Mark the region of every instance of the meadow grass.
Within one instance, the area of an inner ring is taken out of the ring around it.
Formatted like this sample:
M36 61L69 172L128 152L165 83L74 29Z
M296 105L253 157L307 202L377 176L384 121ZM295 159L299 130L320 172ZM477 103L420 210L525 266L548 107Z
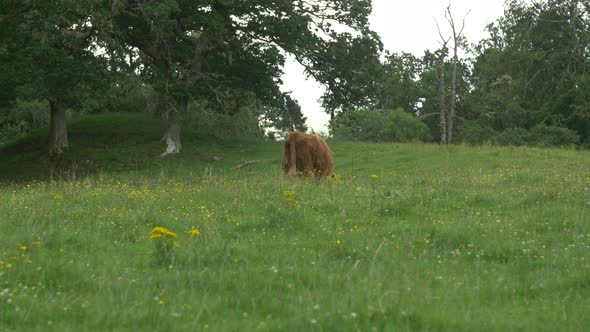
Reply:
M147 145L121 147L109 152L115 161L101 165L118 166L64 180L41 178L0 185L0 330L105 331L109 330L196 331L315 331L455 331L466 330L491 331L583 331L590 325L590 153L582 151L547 149L385 144L331 143L337 165L335 180L286 180L280 176L281 143L264 143L207 145L189 141L183 154L163 160L155 158L162 145L155 139ZM149 238L154 227L164 227L177 237ZM105 158L101 153L80 148L73 154ZM259 162L238 169L232 167L249 158Z

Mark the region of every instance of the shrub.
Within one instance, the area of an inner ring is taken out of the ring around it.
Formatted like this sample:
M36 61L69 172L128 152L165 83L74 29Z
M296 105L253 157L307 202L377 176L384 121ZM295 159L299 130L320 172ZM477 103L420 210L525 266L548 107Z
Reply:
M386 141L402 142L421 141L425 141L430 139L429 129L426 124L419 119L399 109L389 112L386 118L386 125L384 133L384 137Z
M498 134L495 138L495 143L501 145L510 145L519 146L527 144L529 139L529 133L526 129L522 128L510 128Z
M11 107L2 112L0 110L0 145L4 144L10 141L16 140L24 136L33 130L42 127L46 127L49 122L49 107L47 102L35 100L26 101L22 100L17 100Z
M552 126L541 124L532 128L529 133L529 142L531 145L547 147L566 146L570 146L579 143L580 139L579 135L574 131L567 128Z
M580 138L577 133L567 128L552 126L548 126L540 123L529 130L522 128L510 128L496 135L494 142L500 145L527 145L545 147L549 147L570 146L579 143Z
M456 135L456 141L475 145L482 144L492 141L496 137L497 133L494 129L489 126L483 125L476 121L465 120L459 123L457 128Z
M348 111L338 116L333 126L333 130L334 138L338 140L352 140L382 142L399 142L422 141L429 139L428 127L419 119L399 109L383 113L371 110L358 110Z
M178 113L184 126L189 127L198 133L202 138L212 138L221 140L238 138L241 140L256 139L264 139L264 132L259 124L258 118L249 108L244 108L233 114L224 113L217 111L211 110L197 103L194 103L189 106L189 112Z

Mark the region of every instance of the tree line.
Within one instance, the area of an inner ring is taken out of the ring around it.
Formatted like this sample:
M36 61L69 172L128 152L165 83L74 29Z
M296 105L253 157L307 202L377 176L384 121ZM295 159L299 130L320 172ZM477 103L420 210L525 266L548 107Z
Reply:
M352 80L359 82L366 79L361 73L349 71L342 59L353 53L357 63L375 63L382 49L377 35L368 28L368 17L371 11L371 0L324 0L316 1L294 0L112 0L108 1L74 0L39 1L35 0L0 0L0 124L6 140L47 117L50 129L49 154L58 156L68 149L67 111L108 112L145 107L170 124L165 136L168 144L167 151L178 152L181 146L180 139L184 120L198 114L223 118L230 122L243 122L258 128L260 123L286 130L306 130L300 106L289 94L280 90L282 68L287 55L291 55L320 83L330 87L326 91L325 98L335 109L348 102L361 103L359 98L369 95L370 84L337 84L343 72ZM45 116L31 115L31 111L43 105L46 109ZM133 106L133 100L143 101Z
M432 36L442 42L439 50L428 50L420 57L406 53L384 53L379 37L369 28L370 0L258 0L146 0L74 1L0 0L0 144L10 141L36 127L49 124L49 153L57 157L68 149L67 113L148 112L170 124L165 134L169 152L179 152L181 147L181 127L192 126L203 130L225 128L250 136L263 136L263 127L273 127L283 131L307 129L301 107L289 94L280 90L282 67L287 56L292 56L304 67L306 72L326 88L321 101L325 111L331 115L330 132L335 139L383 141L421 141L448 144L457 142L555 146L564 145L590 146L590 2L578 0L548 0L542 3L506 0L504 15L487 27L489 37L470 45L461 32L461 22L454 20L449 8L446 21L454 27L452 36ZM456 56L459 48L466 56Z
M461 23L457 20L450 36L432 36L441 40L441 49L428 51L421 58L407 53L388 53L383 62L374 103L364 109L350 108L340 113L332 124L336 137L381 141L410 141L415 140L447 143L462 142L474 144L490 143L497 144L554 146L578 145L590 148L590 2L575 0L550 0L543 2L529 2L510 0L505 3L505 14L495 22L487 26L489 36L475 44L469 44L460 34ZM464 58L454 57L453 48L455 44L467 54ZM449 10L446 15L450 24L454 22ZM454 116L443 116L454 107ZM454 127L447 126L449 121L454 121Z

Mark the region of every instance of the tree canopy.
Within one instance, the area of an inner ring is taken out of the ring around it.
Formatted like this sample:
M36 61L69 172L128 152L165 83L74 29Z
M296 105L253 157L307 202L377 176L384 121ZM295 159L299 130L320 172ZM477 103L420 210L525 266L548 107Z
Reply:
M291 55L305 67L305 71L327 87L324 102L333 110L349 105L360 105L372 96L375 81L369 73L376 68L381 45L378 36L368 28L368 17L371 11L371 0L325 0L312 2L299 0L202 0L198 1L178 0L150 1L144 0L80 1L62 0L49 2L1 0L1 6L6 12L1 15L2 39L1 58L6 69L0 84L11 87L4 91L6 100L16 100L20 90L30 90L28 98L58 100L67 107L75 108L82 92L77 88L107 89L106 79L100 75L107 72L115 76L126 72L137 75L154 89L156 95L155 108L158 115L166 119L174 119L180 111L187 111L193 101L205 102L208 108L224 113L238 112L240 101L255 98L259 113L283 126L291 119L290 127L301 126L301 111L287 93L280 91L282 68L287 55Z
M522 0L506 0L504 15L487 27L490 36L469 46L460 37L458 43L467 53L466 57L456 58L447 46L437 50L428 50L421 56L400 52L384 52L379 38L369 27L371 0L174 0L152 1L145 0L73 1L0 0L0 143L9 139L14 128L28 128L22 121L38 124L44 117L33 116L38 108L51 115L52 147L58 153L66 149L65 110L92 112L146 109L167 120L180 147L180 124L193 125L192 119L199 116L218 127L227 122L238 132L261 133L260 125L283 130L307 130L299 102L281 88L284 63L289 56L302 65L306 73L326 88L321 100L325 111L332 116L331 134L359 133L381 122L398 122L420 130L404 131L403 140L440 141L445 108L452 109L453 142L590 146L590 3L579 0L550 0L530 3ZM233 123L241 123L252 128L243 130ZM400 115L401 109L410 117ZM405 137L412 132L417 137Z

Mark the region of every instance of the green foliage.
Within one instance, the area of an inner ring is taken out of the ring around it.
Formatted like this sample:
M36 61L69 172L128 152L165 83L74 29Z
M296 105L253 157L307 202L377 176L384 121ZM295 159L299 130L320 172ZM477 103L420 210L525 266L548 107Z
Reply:
M303 115L301 107L297 101L292 98L288 95L286 95L284 105L277 109L280 113L270 117L270 125L271 125L280 131L294 131L307 132L306 117ZM268 119L267 115L264 120Z
M463 121L459 129L460 135L459 140L466 143L475 144L495 144L500 145L523 146L527 145L531 146L546 147L561 147L574 146L579 143L579 137L575 131L565 128L541 124L536 126L529 130L522 128L509 128L498 133L489 127L481 127L477 122L473 123Z
M111 116L100 115L72 123L73 151L80 161L93 160L95 172L66 181L50 180L48 170L40 180L0 185L0 277L0 330L72 330L251 331L256 330L291 331L471 331L476 330L505 331L583 331L589 326L590 287L588 255L590 225L587 221L590 154L557 149L450 146L446 148L424 144L397 144L331 143L337 165L337 178L323 182L280 179L281 143L192 141L181 155L160 159L160 122L137 114ZM174 232L181 247L149 238L157 225ZM34 165L38 155L34 150L19 154L23 165ZM239 169L233 168L243 160L260 161ZM1 154L1 168L14 156ZM223 160L211 159L223 152ZM2 176L15 174L3 169Z
M97 12L97 17L111 17L105 22L97 21L97 30L110 33L104 39L105 46L118 59L124 59L129 52L139 51L142 74L162 97L161 111L165 113L172 109L183 109L194 100L206 101L214 106L224 94L251 93L262 107L279 109L278 113L285 113L289 127L302 121L291 116L293 107L282 105L285 97L279 88L283 62L288 54L304 64L306 72L328 88L324 100L330 111L346 105L358 105L374 95L371 91L378 73L380 44L379 39L367 26L372 3L368 0L326 0L320 5L303 1L280 1L268 0L252 2L242 1L171 1L163 3L146 3L138 7L135 1L119 1L111 7L106 6ZM332 25L347 26L346 33L335 29ZM282 15L273 15L278 9Z
M374 76L378 75L380 44L378 36L368 28L368 20L371 10L371 0L326 0L320 5L303 1L177 1L141 2L126 0L116 1L108 5L86 0L75 2L64 0L47 2L3 0L0 6L3 10L0 18L0 108L5 109L16 100L48 100L72 110L84 113L154 111L165 119L172 113L190 111L189 104L196 102L206 104L210 112L217 112L219 119L229 131L217 135L258 135L260 130L253 123L254 117L264 117L282 130L306 130L305 120L297 103L280 90L282 69L286 56L293 56L304 65L307 72L327 87L325 99L332 110L347 105L358 105L374 96ZM257 102L248 112L235 116L244 100ZM347 27L343 33L332 26Z
M310 57L311 64L310 73L316 80L328 88L322 98L322 104L329 113L333 113L338 110L367 107L376 103L376 99L380 92L380 84L383 73L379 57L382 47L379 37L367 28L363 28L361 34L355 35L348 33L343 33L339 35L333 34L334 39L327 41L317 41L317 45ZM369 6L363 10L370 9L370 4L362 4ZM360 3L357 7L361 7Z
M590 8L582 1L548 1L538 4L531 4L521 1L507 1L504 16L488 27L490 35L477 46L472 79L474 90L466 97L469 110L465 115L467 119L479 122L482 126L489 125L497 132L508 131L499 137L500 141L508 141L512 144L523 144L522 136L509 128L523 128L531 131L530 144L541 145L567 145L573 142L588 143L590 123L586 89L590 68L590 64L587 60L590 43ZM557 134L565 136L562 141L552 138L542 138L545 134L552 137ZM579 139L572 136L570 131L556 130L557 126L575 131ZM543 128L545 124L552 129Z
M400 108L405 110L410 113L414 113L418 112L418 104L423 94L421 82L419 78L422 71L421 59L418 58L408 53L387 53L383 66L383 80L380 84L379 94L377 100L377 108L384 110L388 110Z
M0 145L17 140L28 134L33 130L47 126L49 121L49 115L47 102L35 100L26 101L18 99L10 107L4 110L0 110Z
M197 103L192 103L187 113L179 114L185 127L198 133L198 137L206 139L229 140L238 139L246 141L262 139L264 135L258 119L257 111L249 107L244 107L232 114L228 113L222 113L211 109Z
M497 135L497 132L488 125L482 123L477 121L464 120L458 122L457 133L457 141L471 144L476 145L487 143L491 142L493 138Z
M91 28L82 24L88 19L92 4L88 1L79 1L75 5L69 1L62 0L54 2L8 1L7 13L0 21L0 29L9 31L1 41L0 64L3 73L0 77L0 86L9 83L13 85L7 100L14 100L18 98L44 100L57 100L69 107L77 107L81 95L89 92L98 93L109 84L109 77L105 58L94 53L91 36Z
M356 110L339 113L333 126L333 134L335 139L340 140L353 140L377 142L401 142L424 141L429 139L428 127L419 119L405 112L401 108L385 113L369 110Z
M110 113L146 113L153 114L155 110L155 104L156 98L154 90L151 86L143 83L140 78L133 74L128 75L123 75L119 77L107 88L105 94L93 94L84 96L80 110L84 114Z
M385 141L392 142L404 142L427 141L430 139L428 127L418 118L408 113L401 109L397 109L389 112L386 116L385 123L386 125L384 133Z
M545 147L568 146L573 146L579 143L580 138L576 132L571 129L553 126L549 126L542 124L534 126L530 131L530 135L529 140L532 145Z
M526 129L522 128L510 128L498 134L495 138L495 143L502 145L511 145L518 146L525 145L530 142L530 134Z

